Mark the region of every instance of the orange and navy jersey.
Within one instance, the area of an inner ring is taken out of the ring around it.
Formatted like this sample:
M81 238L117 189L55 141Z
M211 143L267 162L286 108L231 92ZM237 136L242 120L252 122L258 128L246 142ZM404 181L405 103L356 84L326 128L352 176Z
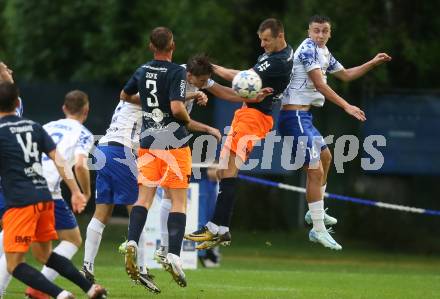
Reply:
M46 181L42 173L42 152L47 154L55 149L56 147L53 141L39 123L13 115L9 115L0 118L0 170L1 182L6 202L6 208L25 206L39 202L52 200Z
M269 115L271 114L274 101L279 100L282 94L289 84L293 65L293 59L294 53L289 44L287 47L277 52L267 53L262 54L258 59L256 64L254 65L253 70L262 78L262 87L270 87L274 89L273 94L265 98L262 102L256 103L249 103L246 105L250 108L254 108L264 113Z
M186 87L186 70L181 66L167 61L157 60L153 60L138 68L126 84L123 91L131 96L139 92L143 113L140 140L140 148L163 149L168 149L179 148L187 146L187 137L189 134L184 124L172 116L170 101L185 101ZM177 142L180 140L186 140L183 142Z

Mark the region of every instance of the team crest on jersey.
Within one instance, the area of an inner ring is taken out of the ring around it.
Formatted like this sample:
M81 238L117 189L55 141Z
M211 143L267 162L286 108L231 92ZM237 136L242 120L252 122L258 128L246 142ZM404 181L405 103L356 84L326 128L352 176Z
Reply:
M153 109L151 114L151 118L157 123L162 121L164 117L164 113L158 108L154 108L156 109Z

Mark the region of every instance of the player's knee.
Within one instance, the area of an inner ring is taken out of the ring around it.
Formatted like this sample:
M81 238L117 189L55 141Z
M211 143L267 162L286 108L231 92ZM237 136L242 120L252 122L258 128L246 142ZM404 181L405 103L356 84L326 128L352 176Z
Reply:
M81 235L79 234L70 242L73 243L76 247L80 248L82 244L83 241Z
M324 172L322 167L319 167L315 169L309 168L307 171L307 178L309 182L313 182L315 181L321 183L322 180L324 175Z
M44 265L45 264L46 264L52 252L38 251L32 251L34 258L40 263Z

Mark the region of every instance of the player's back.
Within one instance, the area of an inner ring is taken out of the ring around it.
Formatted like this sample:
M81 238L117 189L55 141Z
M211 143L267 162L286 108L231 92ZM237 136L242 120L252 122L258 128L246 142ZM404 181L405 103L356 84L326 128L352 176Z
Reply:
M141 127L142 119L142 110L139 105L130 103L120 100L112 116L112 119L109 127L107 130L105 135L99 140L99 144L107 144L110 142L116 142L125 146L131 148L135 149L139 147L139 136Z
M48 201L52 200L45 178L43 177L41 161L42 159L42 153L48 153L55 149L54 143L41 126L36 122L13 115L10 115L0 118L0 175L2 178L1 182L5 196L7 207L17 207L31 204L42 201Z
M271 114L272 110L273 102L278 99L289 84L293 63L293 50L288 44L285 48L277 52L267 53L264 54L259 57L257 62L253 69L262 79L262 87L270 87L274 89L273 94L265 98L262 102L247 104L248 107L257 109L266 114Z
M87 155L93 145L93 136L88 129L85 128L81 123L76 120L65 118L50 122L43 126L44 129L49 135L57 146L57 151L66 161L71 168L75 163L75 156L78 154L83 154ZM50 190L54 198L58 199L62 198L60 184L61 178L53 161L46 156L43 156L43 174L47 181Z
M143 113L143 119L140 140L140 144L141 148L167 149L178 148L187 146L187 142L182 143L178 142L188 136L188 132L183 122L174 117L171 110L171 101L176 100L184 102L186 89L186 72L184 68L171 62L159 60L153 60L141 66L123 89L129 94L134 94L139 91Z

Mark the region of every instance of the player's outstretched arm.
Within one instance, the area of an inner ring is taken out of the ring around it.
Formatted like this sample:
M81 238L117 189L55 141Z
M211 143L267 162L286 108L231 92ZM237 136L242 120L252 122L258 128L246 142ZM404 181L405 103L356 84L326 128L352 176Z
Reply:
M87 161L88 157L84 154L80 154L76 156L76 162L74 168L77 180L82 191L88 202L91 196L90 175L89 169L87 165Z
M132 95L127 94L123 89L120 94L120 99L133 104L141 105L141 102L139 93Z
M336 93L330 86L325 83L323 79L321 70L317 68L312 70L308 72L308 75L312 81L315 87L324 97L340 107L350 115L361 121L366 121L365 113L359 108L350 104Z
M74 212L81 213L84 209L87 203L85 196L81 193L80 189L76 181L72 171L65 160L56 150L53 150L47 154L53 161L60 175L68 187L72 194L71 199L72 208Z
M187 111L183 102L179 100L171 100L170 103L171 112L175 118L181 121L186 125L187 124L191 121L191 119Z
M250 103L261 102L267 96L269 95L274 91L270 88L265 88L261 89L256 99L253 99L243 98L237 95L232 88L221 85L215 82L211 87L205 89L210 92L215 96L221 99L226 100L232 102L241 102Z
M212 64L213 66L214 73L220 77L228 81L232 81L235 76L239 71L239 70L230 69L214 64Z
M333 73L334 76L339 79L343 81L351 81L356 79L364 75L371 70L377 66L378 66L386 62L391 61L392 58L387 54L385 53L378 53L374 58L367 62L359 66L347 69L343 69L337 72Z
M215 128L209 126L200 122L191 119L189 123L185 126L189 129L188 130L195 132L201 132L209 134L213 136L217 139L218 142L220 142L222 136L219 130Z

